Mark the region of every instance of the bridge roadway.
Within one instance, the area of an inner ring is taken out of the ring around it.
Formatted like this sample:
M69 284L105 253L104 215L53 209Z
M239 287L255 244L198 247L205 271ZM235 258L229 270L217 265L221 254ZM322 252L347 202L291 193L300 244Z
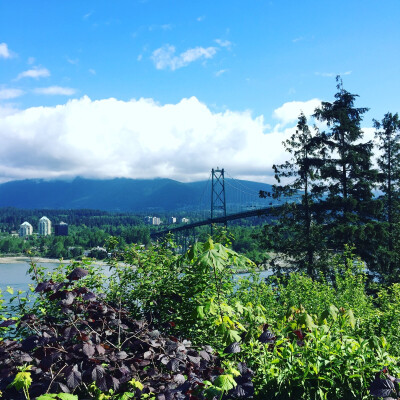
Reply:
M209 219L196 222L165 230L151 233L150 236L154 239L169 233L173 233L205 225L210 225L216 223L226 223L227 221L244 218L266 215L270 214L272 210L277 207L270 206L270 207L252 210L228 215L225 217L209 218Z

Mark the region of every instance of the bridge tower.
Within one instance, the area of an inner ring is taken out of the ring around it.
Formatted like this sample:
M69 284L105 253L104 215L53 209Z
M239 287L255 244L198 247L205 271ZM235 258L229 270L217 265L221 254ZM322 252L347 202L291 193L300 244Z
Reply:
M226 197L225 190L224 173L224 169L220 169L217 166L217 169L212 169L212 175L211 198L211 219L222 216L226 218ZM211 224L211 233L212 235L213 228ZM227 226L227 222L225 219L225 227Z

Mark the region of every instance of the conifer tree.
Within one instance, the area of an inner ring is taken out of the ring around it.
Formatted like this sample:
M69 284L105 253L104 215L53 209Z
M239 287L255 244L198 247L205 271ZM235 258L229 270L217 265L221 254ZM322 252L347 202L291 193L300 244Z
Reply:
M282 165L273 165L276 179L279 184L284 179L284 185L273 185L272 197L290 200L277 209L278 222L269 230L269 238L278 254L283 255L285 263L290 265L297 270L305 270L310 275L314 275L316 271L316 254L321 248L322 243L319 225L315 223L315 207L316 201L319 196L314 190L315 184L318 180L318 165L322 161L317 152L319 147L318 142L312 134L305 116L302 112L298 119L297 129L291 137L283 143L285 148L291 155L291 159Z
M380 189L383 193L385 220L389 223L388 247L389 251L393 251L393 232L395 216L399 203L400 181L400 122L398 114L394 114L387 112L381 122L374 120L374 126L376 129L375 136L378 140L378 149L382 152L378 160L378 165L380 169L379 177Z
M361 256L368 260L371 256L371 240L375 230L374 218L377 212L377 205L374 199L372 190L376 181L377 171L373 169L371 159L373 146L372 142L360 142L364 136L361 127L361 121L368 108L355 108L355 101L358 95L352 94L344 89L341 78L337 76L337 91L334 102L322 102L321 107L317 108L314 115L319 121L326 124L328 129L320 134L324 151L331 156L326 157L320 171L322 182L320 189L325 195L323 202L323 207L325 211L325 230L329 238L329 246L336 250L342 250L345 244L355 244Z
M381 153L377 160L379 168L379 188L383 193L380 199L383 203L382 222L382 241L380 246L376 249L377 257L377 271L382 281L391 282L399 280L400 241L397 239L399 235L400 177L400 122L398 114L394 114L387 112L381 122L374 120L374 127L376 128L375 137L378 141L378 148Z

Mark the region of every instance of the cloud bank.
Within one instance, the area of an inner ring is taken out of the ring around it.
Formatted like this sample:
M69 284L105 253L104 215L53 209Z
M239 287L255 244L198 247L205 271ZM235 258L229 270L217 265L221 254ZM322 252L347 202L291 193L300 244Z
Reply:
M207 179L212 167L223 167L236 178L273 182L271 165L282 162L287 158L281 143L293 132L295 124L279 131L266 125L263 115L255 117L248 111L244 112L226 111L222 113L213 112L195 97L182 99L179 103L161 105L150 99L122 101L113 98L93 101L85 96L54 107L39 107L3 112L0 105L0 129L2 140L0 148L0 181L31 178L61 178L79 176L97 178L126 177L133 178L146 178L165 177L183 181ZM293 120L293 105L284 105L275 111L274 116L282 126ZM309 103L296 103L297 107L316 103L316 98ZM309 108L303 107L306 113Z

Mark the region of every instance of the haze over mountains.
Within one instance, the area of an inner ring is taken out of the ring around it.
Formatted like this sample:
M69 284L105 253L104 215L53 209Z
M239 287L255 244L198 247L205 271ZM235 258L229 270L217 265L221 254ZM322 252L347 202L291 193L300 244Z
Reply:
M153 210L158 211L210 209L211 196L211 183L206 181L183 183L169 179L140 180L121 178L102 180L76 178L72 181L52 180L28 180L12 181L0 184L0 207L14 207L26 209L79 209L84 208L111 211L120 211L143 212ZM241 207L262 206L267 207L272 199L260 199L256 197L259 190L271 191L271 185L256 182L225 179L227 207L232 209ZM233 188L238 186L238 191Z

